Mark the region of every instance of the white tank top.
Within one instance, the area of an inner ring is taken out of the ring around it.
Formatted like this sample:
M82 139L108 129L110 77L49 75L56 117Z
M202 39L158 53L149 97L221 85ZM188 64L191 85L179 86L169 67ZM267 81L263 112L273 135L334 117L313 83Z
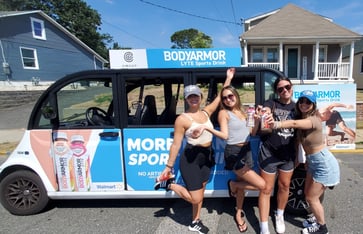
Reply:
M192 145L203 145L212 141L213 135L213 134L206 130L197 138L192 138L191 135L194 130L201 125L206 125L211 128L213 128L213 125L209 118L207 113L204 110L203 113L205 113L208 118L208 120L204 123L199 123L195 122L191 116L186 113L182 113L189 118L192 122L192 123L190 127L186 130L185 135L187 142Z

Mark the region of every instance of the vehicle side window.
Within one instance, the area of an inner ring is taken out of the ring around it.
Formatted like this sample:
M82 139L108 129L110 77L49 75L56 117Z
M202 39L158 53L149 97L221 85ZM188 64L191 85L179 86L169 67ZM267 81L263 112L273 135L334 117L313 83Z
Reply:
M168 77L162 78L151 77L136 78L130 79L127 83L128 94L127 92L128 113L128 125L149 125L153 126L158 125L172 125L178 115L184 111L184 103L181 99L183 90L183 78Z
M98 80L92 80L81 80L68 84L58 91L56 95L57 100L58 124L59 128L71 128L94 127L101 127L113 125L112 90L111 81L102 79Z
M203 99L204 103L201 105L204 106L213 101L216 96L219 95L225 81L225 72L221 73L203 74L197 74L195 78L196 78L197 84L201 89L203 93ZM246 108L251 104L255 105L256 101L255 96L256 96L255 89L255 84L256 76L250 74L236 73L231 85L236 88L240 96L241 105ZM219 126L218 120L218 116L219 108L211 115L211 120L214 126Z
M273 85L275 81L277 78L276 74L271 72L263 72L263 76L264 88L265 91L264 96L264 100L273 99L275 98L274 90L273 89Z

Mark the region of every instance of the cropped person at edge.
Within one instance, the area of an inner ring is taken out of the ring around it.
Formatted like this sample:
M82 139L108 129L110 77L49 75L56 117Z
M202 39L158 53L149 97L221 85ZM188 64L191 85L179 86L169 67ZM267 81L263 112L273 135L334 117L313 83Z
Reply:
M268 224L268 220L270 209L270 196L275 183L275 177L278 176L277 209L275 216L275 225L277 233L285 233L284 210L288 200L290 184L295 165L296 152L295 145L295 136L293 128L275 129L272 131L268 128L271 131L262 130L260 131L262 144L260 148L259 155L260 174L266 183L265 189L260 192L259 198L260 226L260 234L269 234ZM294 119L295 104L291 99L293 94L292 83L288 77L278 77L273 85L274 91L279 97L276 99L267 100L264 104L264 106L268 115L267 120L271 120L272 118L277 121L292 119Z
M241 105L240 97L236 89L231 86L227 86L222 89L220 96L222 101L221 104L221 109L218 115L218 119L220 127L220 131L204 126L206 130L220 138L226 140L226 146L224 151L225 167L226 170L232 170L236 175L236 181L229 180L228 185L230 196L236 197L236 212L234 217L237 227L240 232L246 232L248 227L246 221L243 219L245 215L242 209L245 195L245 190L261 190L265 188L265 182L253 169L253 162L250 144L250 135L256 135L258 128L258 124L259 118L254 115L255 127L247 127L247 116Z
M200 216L204 195L205 188L210 176L211 167L211 163L209 159L212 152L211 148L213 135L209 131L204 131L200 134L196 129L201 125L207 125L213 128L210 117L219 105L220 99L219 95L208 105L201 110L202 97L202 93L198 86L194 85L189 85L184 88L184 96L188 106L186 112L178 116L174 125L174 135L173 142L170 148L169 155L167 162L166 167L159 177L167 177L170 173L174 165L177 156L185 136L187 143L180 157L180 172L186 187L175 183L174 178L162 181L156 185L155 189L163 188L168 191L172 190L182 198L192 204L192 221L189 226L189 230L201 233L208 233L209 229L201 222ZM235 73L235 68L229 68L226 73L226 79L223 87L230 85L232 79Z

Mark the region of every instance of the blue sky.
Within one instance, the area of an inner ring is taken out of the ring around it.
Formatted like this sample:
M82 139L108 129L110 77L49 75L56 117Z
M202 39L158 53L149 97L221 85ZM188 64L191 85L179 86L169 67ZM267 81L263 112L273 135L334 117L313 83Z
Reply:
M240 24L242 19L249 18L281 8L287 4L292 3L311 12L331 18L334 23L349 29L359 34L363 34L363 1L359 0L331 0L327 1L317 0L299 0L293 1L275 0L171 0L84 0L90 7L98 11L102 18L101 33L109 33L120 46L125 47L130 47L134 49L147 48L169 48L173 45L170 40L171 35L176 32L185 29L194 28L204 33L212 38L214 48L239 48L239 43L238 38L243 32L243 28Z

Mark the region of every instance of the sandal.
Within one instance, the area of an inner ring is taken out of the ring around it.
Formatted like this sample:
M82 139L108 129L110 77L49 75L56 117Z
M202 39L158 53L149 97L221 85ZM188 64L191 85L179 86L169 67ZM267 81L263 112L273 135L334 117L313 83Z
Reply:
M245 220L243 219L243 223L241 225L237 220L235 216L235 221L237 225L237 227L241 234L242 233L243 233L247 231L248 229L248 227ZM245 217L245 215L243 211L241 213L241 218L243 218Z
M227 183L229 193L229 197L236 197L236 194L232 192L231 188L231 184L230 184L232 181L230 178Z

